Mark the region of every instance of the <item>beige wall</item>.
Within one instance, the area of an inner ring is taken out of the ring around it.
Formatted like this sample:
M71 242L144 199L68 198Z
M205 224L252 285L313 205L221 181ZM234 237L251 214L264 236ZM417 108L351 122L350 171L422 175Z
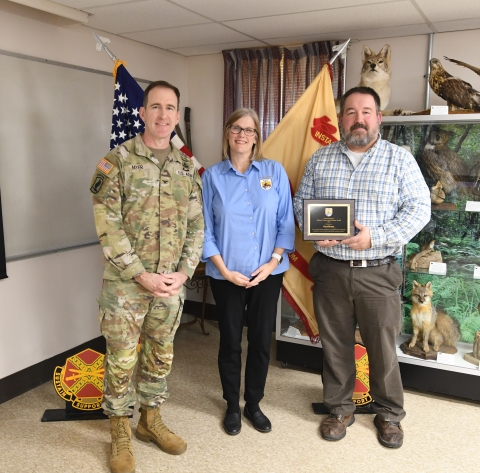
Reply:
M194 153L202 165L206 168L221 160L223 113L223 91L224 87L223 68L223 58L221 54L191 57L187 59L188 69L188 84L187 88L191 113L192 145Z

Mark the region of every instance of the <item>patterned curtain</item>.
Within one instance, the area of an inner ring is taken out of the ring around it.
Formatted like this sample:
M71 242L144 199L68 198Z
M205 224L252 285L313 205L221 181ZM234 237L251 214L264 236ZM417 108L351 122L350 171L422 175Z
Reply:
M284 48L283 75L283 88L282 117L285 115L319 73L325 63L329 62L335 53L332 50L333 42L325 41L319 42L308 43L294 49ZM332 85L335 99L339 98L344 94L343 85L343 75L344 65L341 57L338 57L332 66L333 72L333 78Z
M263 141L267 138L285 114L319 73L323 65L333 57L332 47L334 42L321 42L309 43L294 49L275 47L257 49L239 49L223 51L224 63L224 124L233 111L241 107L247 107L255 109L260 119ZM336 99L343 94L343 64L339 57L335 62L333 67L334 75L333 88Z
M262 136L264 140L271 132L280 120L281 61L282 53L279 47L258 49L239 49L223 52L225 68L224 80L224 125L233 111L242 107L253 108L258 114L262 128Z

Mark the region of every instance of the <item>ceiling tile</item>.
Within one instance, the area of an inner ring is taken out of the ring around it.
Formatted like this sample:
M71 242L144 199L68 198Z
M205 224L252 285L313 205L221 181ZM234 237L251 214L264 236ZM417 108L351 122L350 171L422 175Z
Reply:
M122 36L162 48L168 49L186 47L197 46L250 40L253 39L249 37L216 23L165 29L123 34Z
M382 25L382 27L389 27L424 23L423 18L408 0L399 2L383 3L376 6L361 6L348 8L348 16L345 9L336 9L320 12L303 13L245 20L230 21L224 23L237 30L260 39L285 36L291 36L352 30L363 29L375 29Z
M385 38L407 36L411 36L428 34L432 32L428 25L414 25L394 27L369 29L365 30L349 31L345 31L333 33L327 33L307 35L303 35L275 38L268 38L263 40L270 45L281 45L285 46L294 45L299 45L316 41L339 41L341 44L349 38L354 42L360 40L376 39Z
M290 13L303 12L309 12L319 10L331 9L333 5L331 0L277 0L273 1L251 0L232 1L218 0L172 0L172 3L180 5L193 11L219 21L260 17L265 16L272 16ZM359 0L336 0L333 7L337 8L348 7L358 5ZM380 0L361 0L361 4L367 4L378 3ZM399 0L385 0L381 3L397 1Z
M269 46L264 43L259 41L244 41L246 42L226 43L221 43L210 45L201 46L197 46L182 48L174 48L169 50L185 56L189 56L204 55L221 53L224 50L238 49L249 48L262 47Z
M54 2L60 4L71 7L77 9L85 9L85 8L101 6L119 4L128 2L131 3L134 1L144 1L142 0L54 0Z
M439 22L432 23L439 33L445 32L474 29L480 29L480 18L472 18L468 19Z
M419 7L426 16L430 22L443 22L449 20L460 20L474 18L480 18L480 0L462 0L458 1L448 0L416 0L416 2Z
M93 13L88 22L89 26L113 33L118 34L129 32L143 31L167 27L173 27L204 23L209 22L205 18L185 10L163 0L146 0L146 1L110 6L97 7L84 9L89 13Z

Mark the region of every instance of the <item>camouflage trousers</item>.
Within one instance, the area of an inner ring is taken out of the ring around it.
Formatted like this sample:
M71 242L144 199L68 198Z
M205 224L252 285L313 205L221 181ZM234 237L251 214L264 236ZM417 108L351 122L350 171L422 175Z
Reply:
M179 324L183 306L183 291L169 298L157 298L135 281L117 281L105 280L98 300L99 306L99 318L101 331L106 340L106 352L104 366L104 396L102 407L107 415L125 416L133 413L133 407L137 399L144 405L155 407L164 402L168 397L166 378L170 372L173 358L173 344L174 336ZM141 342L139 352L137 348L139 338Z

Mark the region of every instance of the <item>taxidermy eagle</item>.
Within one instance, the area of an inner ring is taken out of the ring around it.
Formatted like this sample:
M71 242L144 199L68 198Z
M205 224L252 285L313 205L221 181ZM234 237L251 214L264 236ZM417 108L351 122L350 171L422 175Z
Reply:
M429 83L433 91L439 96L447 102L448 106L452 109L472 109L477 112L480 112L480 93L474 89L469 83L453 76L446 71L438 59L434 58L430 60L430 72Z
M440 184L445 193L449 194L456 189L459 183L466 182L470 180L468 168L462 158L456 153L448 147L448 142L453 133L442 129L431 130L427 143L424 148L423 157L424 163L427 171L433 180Z

